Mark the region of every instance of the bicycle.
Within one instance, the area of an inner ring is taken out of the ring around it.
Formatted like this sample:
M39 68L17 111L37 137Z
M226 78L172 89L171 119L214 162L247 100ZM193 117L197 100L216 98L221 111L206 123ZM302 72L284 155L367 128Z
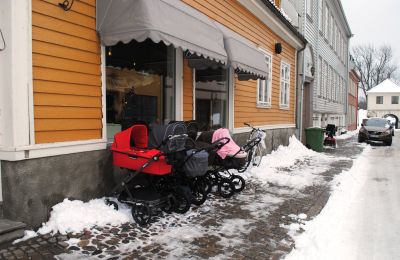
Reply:
M246 153L247 151L247 162L245 166L241 169L238 171L242 173L247 170L247 169L251 164L252 168L254 166L258 167L260 165L262 158L263 155L266 154L266 149L265 142L266 134L265 130L263 130L259 128L254 127L250 124L248 123L244 123L244 124L252 129L247 140L246 144L243 148Z

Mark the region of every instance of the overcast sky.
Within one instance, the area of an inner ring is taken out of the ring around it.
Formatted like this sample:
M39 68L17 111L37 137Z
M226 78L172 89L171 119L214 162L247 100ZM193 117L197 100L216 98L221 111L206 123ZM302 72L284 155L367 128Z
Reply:
M381 0L377 1L371 0L341 0L348 22L354 36L350 41L352 46L367 43L371 43L377 46L385 43L391 45L395 53L395 58L400 68L400 0Z

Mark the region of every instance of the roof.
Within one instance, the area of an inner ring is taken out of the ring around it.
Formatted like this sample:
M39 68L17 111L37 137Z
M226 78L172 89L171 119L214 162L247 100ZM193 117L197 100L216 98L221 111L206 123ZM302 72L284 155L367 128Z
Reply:
M295 28L292 24L283 14L276 5L269 0L261 0L264 5L268 7L280 20L292 33L306 45L308 43L304 36Z
M366 92L369 93L391 93L395 92L396 93L400 93L400 87L391 80L390 79L386 79L386 80L376 86L368 91Z

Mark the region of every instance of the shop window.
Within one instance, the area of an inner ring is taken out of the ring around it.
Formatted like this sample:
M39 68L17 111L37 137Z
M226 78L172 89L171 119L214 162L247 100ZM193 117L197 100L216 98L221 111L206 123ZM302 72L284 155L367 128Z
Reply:
M207 68L203 69L195 69L195 120L199 123L200 131L205 131L215 129L222 127L227 127L228 123L228 70L225 68Z
M391 99L391 104L399 104L399 96L392 96Z
M376 99L376 104L383 104L383 96L377 96Z
M269 53L263 52L265 56L265 60L268 73L266 78L262 80L263 79L258 79L257 82L258 89L257 98L257 105L259 106L266 107L270 107L271 105L271 99L272 79L272 57Z
M133 41L127 44L119 43L114 46L110 46L106 47L106 105L107 133L109 140L112 140L114 134L130 126L137 121L143 121L150 125L155 123L159 124L166 123L175 119L175 89L174 85L175 57L175 49L171 46L167 46L161 43L155 43L149 40L142 42Z
M288 108L289 106L289 100L290 80L290 65L285 63L286 62L281 62L281 70L280 89L280 107L283 108Z

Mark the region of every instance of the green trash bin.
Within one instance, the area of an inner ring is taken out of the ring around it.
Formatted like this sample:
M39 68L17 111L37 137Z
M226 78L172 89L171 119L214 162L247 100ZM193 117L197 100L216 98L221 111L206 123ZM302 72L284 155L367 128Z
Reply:
M306 146L317 152L322 152L323 148L324 131L322 128L318 127L311 127L305 129L306 137Z

